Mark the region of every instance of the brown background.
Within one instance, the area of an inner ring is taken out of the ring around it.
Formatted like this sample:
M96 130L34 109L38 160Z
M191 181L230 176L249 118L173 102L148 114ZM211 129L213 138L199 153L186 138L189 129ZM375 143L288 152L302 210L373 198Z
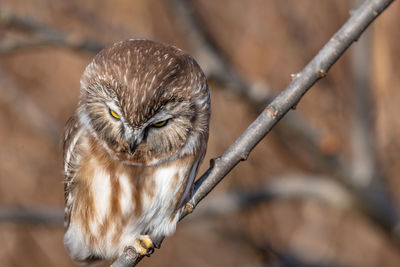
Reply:
M166 239L161 249L141 262L139 266L304 266L298 262L318 266L400 266L400 248L387 232L357 208L340 208L317 199L305 196L285 198L279 197L251 204L242 209L230 211L218 197L256 191L269 182L290 177L304 177L317 180L321 177L336 181L331 169L319 166L315 158L328 155L340 156L350 165L353 159L351 131L353 110L352 61L351 55L357 47L357 43L333 66L326 79L313 86L294 111L319 133L317 151L307 149L307 145L287 128L274 129L255 149L248 160L235 168L200 206L198 213L180 223L176 234ZM58 218L63 205L62 162L59 137L65 122L75 109L78 97L80 75L95 53L82 49L73 49L67 46L44 43L40 45L30 45L20 49L0 49L0 205L4 220L0 220L0 266L76 266L70 259L62 244L63 228L59 218L55 223L14 222L6 213L10 208L28 211L43 211ZM289 84L291 74L299 72L349 16L352 6L351 1L324 1L316 0L290 1L270 0L229 1L197 0L192 3L203 27L215 41L218 47L230 60L234 68L248 81L268 84L271 94L276 95ZM169 2L158 0L92 0L88 1L16 0L0 0L0 14L6 13L34 22L68 38L72 43L87 38L103 45L134 37L148 38L172 44L192 53L192 48ZM395 203L399 203L400 139L400 74L400 4L396 1L368 30L371 51L366 54L371 71L370 80L374 102L372 108L375 124L371 130L375 133L376 158L384 177L387 188ZM208 150L201 172L207 168L209 158L221 155L259 113L249 101L233 92L227 87L210 80L212 103L211 129ZM0 48L20 42L40 40L38 33L2 22L0 26ZM220 211L212 214L206 212L208 207L220 207Z

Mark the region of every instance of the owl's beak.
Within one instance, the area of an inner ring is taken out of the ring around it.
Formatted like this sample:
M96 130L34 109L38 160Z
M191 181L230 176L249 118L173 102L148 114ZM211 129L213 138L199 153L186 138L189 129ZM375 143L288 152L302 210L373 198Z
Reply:
M138 145L137 146L137 142L135 138L131 138L133 139L129 140L129 150L130 154L133 154L135 151Z

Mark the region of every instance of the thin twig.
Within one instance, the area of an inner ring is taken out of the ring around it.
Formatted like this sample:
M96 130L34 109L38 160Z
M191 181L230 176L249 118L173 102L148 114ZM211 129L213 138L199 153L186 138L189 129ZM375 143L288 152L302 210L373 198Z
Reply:
M209 193L228 172L242 160L246 160L249 153L257 144L287 112L299 102L302 97L314 83L325 76L330 68L336 61L353 42L357 40L362 33L368 26L393 0L371 0L364 3L320 51L314 59L300 72L283 92L271 102L268 106L224 154L218 158L212 160L211 166L207 171L195 184L195 192L189 203L194 207ZM183 217L188 213L184 213Z
M319 52L306 66L301 72L297 74L289 85L279 96L275 98L259 116L234 143L228 150L219 157L211 161L211 166L196 182L194 188L194 193L182 214L181 219L193 211L197 205L240 161L246 160L250 152L258 143L272 128L291 108L295 107L302 97L315 82L326 76L330 68L348 48L351 44L357 40L372 21L388 7L394 0L367 0L357 9L346 23L341 28ZM137 255L132 249L127 249L111 266L115 267L128 266L135 266L142 258ZM160 244L163 240L152 240ZM120 261L122 258L128 260ZM129 256L131 254L136 256Z

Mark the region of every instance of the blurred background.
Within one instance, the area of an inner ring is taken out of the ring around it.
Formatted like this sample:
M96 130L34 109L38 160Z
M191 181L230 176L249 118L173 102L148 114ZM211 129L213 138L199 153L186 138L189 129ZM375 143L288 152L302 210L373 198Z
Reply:
M64 124L77 105L80 75L96 53L106 45L121 40L137 37L153 39L180 47L194 56L208 76L212 99L211 131L207 155L199 174L208 169L208 160L224 152L274 96L289 84L292 74L298 73L349 17L360 1L278 0L219 1L205 0L113 0L68 1L54 0L0 0L0 266L78 266L70 260L63 246L63 181L60 137ZM400 121L397 116L400 111L400 4L396 2L373 23L360 40L332 67L326 78L316 84L305 96L294 111L290 112L254 150L248 160L238 165L199 206L197 210L179 224L176 234L164 241L161 249L142 261L140 266L400 266L400 234L398 209L400 202Z

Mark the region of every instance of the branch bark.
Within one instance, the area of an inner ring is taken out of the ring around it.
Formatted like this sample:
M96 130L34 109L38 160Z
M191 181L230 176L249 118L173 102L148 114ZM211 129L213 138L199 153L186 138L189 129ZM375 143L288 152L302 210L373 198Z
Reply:
M211 160L211 166L196 182L194 188L194 193L189 201L186 205L185 209L181 215L181 220L192 211L198 204L240 161L246 160L251 151L286 113L291 109L295 107L302 97L309 89L312 85L320 79L325 77L331 67L349 47L353 42L357 41L366 28L394 1L392 0L367 0L355 11L349 19L319 52L306 66L301 72L293 76L293 79L289 86L268 105L258 117L232 145L228 150L219 157ZM114 267L135 266L142 258L135 253L132 249L128 249L110 266ZM161 243L163 240L152 240L156 243Z

